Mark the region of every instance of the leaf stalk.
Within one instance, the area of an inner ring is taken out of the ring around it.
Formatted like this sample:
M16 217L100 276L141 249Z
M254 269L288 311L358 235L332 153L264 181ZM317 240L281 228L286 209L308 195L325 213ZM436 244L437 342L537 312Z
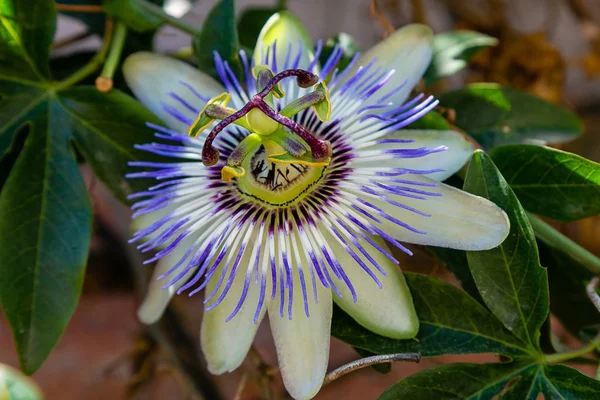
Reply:
M101 66L105 59L110 48L113 36L113 22L111 18L107 16L105 28L104 41L102 48L87 64L57 84L55 88L56 90L60 90L68 88L74 85L87 77L96 71Z
M99 91L104 92L109 92L113 86L113 76L120 61L125 42L127 35L127 27L122 21L118 21L115 25L114 33L106 61L100 75L96 80L96 86Z
M146 0L138 0L138 2L147 12L160 19L164 22L183 31L192 35L199 35L201 31L199 28L187 22L182 19L174 17L166 13L163 8Z
M600 259L596 256L563 234L536 216L528 212L528 218L537 238L549 246L569 254L573 258L595 275L600 275Z

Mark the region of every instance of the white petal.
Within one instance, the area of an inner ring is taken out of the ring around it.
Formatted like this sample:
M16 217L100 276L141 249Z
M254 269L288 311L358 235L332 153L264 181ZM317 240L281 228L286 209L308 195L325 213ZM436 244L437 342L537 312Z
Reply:
M360 324L370 330L383 336L398 339L409 339L415 337L419 328L419 323L413 303L412 297L399 266L389 258L363 240L359 243L370 255L380 268L386 272L387 277L377 271L373 265L355 248L353 250L376 275L382 285L381 289L377 284L357 263L334 237L324 227L322 231L336 258L351 282L357 294L357 300L355 304L349 289L344 285L336 285L343 297L333 296L334 301ZM384 250L391 254L384 241L380 238L371 238Z
M306 68L314 58L312 46L312 41L306 29L300 20L288 11L282 11L271 16L262 29L259 35L255 49L254 59L257 64L267 64L273 67L270 54L268 62L266 59L266 49L276 41L276 50L277 70L274 72L280 72L284 69L285 61L289 50L291 47L290 60L295 60L296 56L300 51L302 55L299 64L299 68Z
M315 304L313 295L308 295L310 317L306 316L304 309L304 301L297 271L294 267L294 278L292 320L288 319L287 311L283 317L280 316L280 300L279 296L269 303L269 319L277 350L279 365L285 386L290 395L297 400L311 399L317 394L321 387L327 370L329 355L332 306L331 291L317 283L318 304Z
M257 323L253 323L259 297L260 288L252 277L246 298L239 312L230 320L226 320L234 310L240 298L244 284L246 269L251 261L251 252L248 248L242 257L233 283L229 291L220 304L213 309L205 312L202 319L200 340L203 353L207 362L208 370L213 374L217 375L237 369L243 362L252 344L257 330L266 310L266 304L262 306ZM210 280L205 290L205 295L211 294L215 288L225 262L222 262L215 274ZM216 300L223 291L225 286L225 281L212 299ZM207 307L213 302L207 302ZM266 293L270 293L269 288Z
M441 181L445 180L463 167L470 158L474 150L473 144L467 140L464 136L457 132L453 131L431 130L400 130L385 136L385 139L412 139L417 140L413 143L407 144L411 148L415 148L426 147L430 149L436 148L445 145L448 149L444 151L427 155L422 157L396 159L388 161L391 163L397 162L399 165L392 167L423 170L441 169L445 171L428 174L428 177ZM398 148L398 144L377 144L369 147L362 148L361 151L381 150L391 148ZM380 166L381 162L376 161L366 162L361 162L359 158L356 164L366 166Z
M185 62L166 56L147 52L139 52L131 55L124 61L123 72L128 85L140 102L154 113L172 129L185 133L189 126L170 115L164 108L163 103L179 109L188 118L195 119L196 115L171 96L172 92L200 111L206 104L194 94L195 93L180 82L185 82L203 96L211 98L225 91L221 84L208 75L198 70Z
M432 215L430 217L422 216L380 200L374 200L375 204L379 206L389 215L419 230L427 232L425 234L415 233L384 218L379 217L382 222L379 227L386 233L402 242L436 246L472 251L485 250L495 247L502 243L508 234L510 225L507 215L498 206L486 199L468 193L439 182L437 188L424 188L442 194L438 197L429 197L425 200L414 199L399 195L387 194L388 198ZM403 175L401 179L408 179L432 184L437 182L427 177L414 175Z
M179 280L169 287L163 290L163 287L184 268L184 264L180 265L175 271L162 279L157 279L168 271L178 263L184 255L193 241L189 239L184 241L173 250L158 261L149 284L147 294L137 312L138 317L141 322L147 324L152 324L159 320L171 299L176 292L189 278L196 270L195 268L190 269L183 278Z
M377 58L377 63L388 69L394 69L395 73L385 87L395 88L406 82L402 89L389 99L395 104L400 104L404 102L416 84L421 78L431 61L432 53L433 32L428 26L419 24L410 24L399 29L387 38L362 55L358 61L357 65L367 65L373 58Z

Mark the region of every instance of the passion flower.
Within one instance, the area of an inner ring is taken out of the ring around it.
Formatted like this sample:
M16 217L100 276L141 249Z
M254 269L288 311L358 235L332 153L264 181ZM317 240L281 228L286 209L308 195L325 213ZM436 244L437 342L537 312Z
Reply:
M438 182L458 171L474 150L458 132L401 130L436 107L435 98L419 95L405 101L431 60L431 29L421 25L406 26L362 56L356 56L343 71L336 67L344 51L337 46L322 67L317 61L322 48L320 42L314 53L297 21L288 14L277 14L264 26L252 60L242 51L239 55L243 78L238 79L231 66L215 53L215 64L221 83L180 61L149 53L131 55L123 67L127 81L138 98L165 121L166 126L152 125L160 142L139 145L141 149L173 159L165 163L131 162L144 170L129 174L129 178L155 178L158 184L134 195L134 240L142 251L154 254L147 262L158 261L149 293L138 313L141 320L150 324L159 318L173 293L206 291L200 343L211 372L218 374L234 370L243 362L262 318L267 312L277 349L280 368L287 389L295 399L309 399L319 391L327 368L333 300L364 327L385 336L406 340L417 335L419 324L407 286L389 245L411 255L403 243L414 243L468 250L483 250L497 246L508 235L509 223L503 211L489 201Z

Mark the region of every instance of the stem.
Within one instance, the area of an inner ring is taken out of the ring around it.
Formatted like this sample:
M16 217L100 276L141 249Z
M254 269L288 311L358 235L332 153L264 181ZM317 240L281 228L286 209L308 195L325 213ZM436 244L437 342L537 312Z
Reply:
M379 23L383 26L384 30L382 34L382 39L384 39L396 30L394 27L381 9L379 5L377 0L371 0L370 7L370 14L372 19L377 19Z
M71 12L94 13L100 13L104 12L103 6L97 5L80 5L60 4L56 4L56 11Z
M236 390L233 400L242 400L243 392L245 388L248 378L248 374L244 372Z
M592 302L598 311L600 312L600 297L597 292L598 287L600 283L600 278L598 277L594 277L589 283L586 287L586 293L591 302Z
M85 31L78 34L63 40L59 41L56 42L51 45L51 49L59 49L74 43L92 36L92 33L88 31Z
M277 7L280 11L282 10L286 10L287 8L287 0L278 0Z
M115 25L114 33L108 55L105 63L100 75L96 81L96 86L99 91L103 92L107 92L111 90L113 86L113 82L112 79L119 63L127 34L127 27L122 21L118 21Z
M111 18L107 17L105 27L104 42L100 51L84 66L57 84L55 88L57 90L64 89L70 87L84 79L93 73L101 66L105 59L111 44L113 33L113 23Z
M400 354L383 355L379 355L363 358L349 363L342 366L327 374L322 385L324 386L345 375L356 370L377 364L381 364L402 361L414 362L418 363L421 359L421 355L418 353L398 353Z
M545 356L545 361L548 363L559 363L567 361L576 358L581 357L589 353L594 351L600 344L600 335L586 345L578 349L560 353L548 355Z
M556 363L579 358L597 349L600 344L600 334L596 338L586 345L581 348L556 354L548 355L544 356L547 363ZM600 312L600 297L596 291L600 283L600 277L594 277L586 287L586 292L590 300Z
M187 33L194 35L199 35L201 31L195 26L179 18L174 17L168 14L159 6L149 2L146 0L138 0L138 4L142 6L147 12L160 19L164 22L181 30Z
M273 391L271 385L271 377L270 372L272 369L269 364L264 361L257 350L253 344L248 352L248 356L254 365L259 375L259 383L265 400L274 400Z
M590 271L596 275L600 275L600 259L590 252L572 240L567 237L539 218L530 213L527 213L531 225L535 232L536 237L546 244L553 248L560 250L568 254Z

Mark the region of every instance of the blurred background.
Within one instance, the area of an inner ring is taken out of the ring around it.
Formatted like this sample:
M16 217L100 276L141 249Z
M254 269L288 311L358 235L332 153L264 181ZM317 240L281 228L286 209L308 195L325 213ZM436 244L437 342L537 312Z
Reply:
M259 329L255 350L237 372L217 377L208 376L198 351L198 334L202 311L201 297L178 296L160 325L150 328L138 324L135 311L144 288L142 283L145 273L132 267L133 256L123 244L127 235L128 211L115 201L84 165L83 170L94 203L95 227L84 290L79 306L65 334L44 365L33 377L49 399L228 399L263 399L268 387L273 399L285 399L285 392L277 374L270 368L277 363L267 320ZM578 113L586 122L586 134L562 148L600 163L600 33L600 0L594 0L342 0L288 0L288 8L305 23L313 39L326 39L342 31L354 37L360 47L366 49L381 39L387 30L412 22L427 23L436 32L462 28L480 31L498 38L501 44L477 55L468 70L435 84L434 92L460 86L467 82L490 81L524 90L554 102L563 104ZM374 399L394 382L421 369L458 360L478 362L493 361L494 355L427 359L418 364L395 364L387 375L368 368L353 373L325 387L316 399ZM75 53L84 54L100 46L100 38L86 31L85 26L76 18L60 15L54 53L58 64L62 56ZM600 255L600 217L554 226L594 253ZM216 0L171 0L164 3L168 12L200 25ZM157 52L172 52L190 45L190 36L169 27L162 27L151 45ZM449 272L426 253L416 249L415 257L402 259L402 269L434 274L452 280ZM14 366L18 365L9 327L0 314L0 362ZM333 339L330 370L360 357L351 347ZM249 7L275 5L273 0L236 0L240 15ZM576 346L578 341L559 328L554 331L567 344ZM587 374L595 375L596 367L577 367Z

